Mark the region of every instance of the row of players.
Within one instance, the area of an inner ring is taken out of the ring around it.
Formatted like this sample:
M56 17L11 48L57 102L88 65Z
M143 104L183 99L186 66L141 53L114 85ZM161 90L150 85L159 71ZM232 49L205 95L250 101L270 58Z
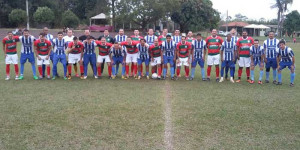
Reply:
M51 53L53 53L53 80L57 75L57 64L59 61L63 64L64 70L64 79L71 78L71 65L78 63L80 64L81 79L87 79L87 74L88 64L91 64L95 78L101 77L103 65L106 61L108 68L109 78L114 79L119 71L113 66L122 64L122 78L125 79L129 78L129 66L132 62L132 68L135 79L140 79L142 75L142 63L145 63L146 69L146 75L149 80L149 64L151 61L152 73L158 72L158 78L166 79L167 64L170 64L171 79L176 80L180 75L181 65L185 66L185 76L187 80L193 80L197 63L201 66L202 81L210 80L211 66L216 65L216 82L224 82L224 68L226 73L230 68L230 80L232 83L241 81L243 67L246 67L247 81L254 84L254 67L260 65L260 75L258 83L262 85L262 80L264 63L266 63L266 82L269 83L269 76L270 68L273 67L273 82L281 86L281 70L287 67L291 70L291 86L294 86L294 76L295 60L293 51L285 45L285 41L280 41L274 38L274 33L270 32L269 38L264 42L264 46L260 46L258 40L254 40L248 36L246 31L243 31L242 37L238 39L235 35L235 29L228 35L224 41L221 37L217 36L217 29L212 29L212 35L203 41L201 34L197 34L197 38L194 40L192 32L188 32L188 37L180 36L180 32L177 29L174 36L167 35L167 30L165 29L160 37L153 36L153 30L149 30L149 35L144 37L139 36L138 30L134 31L135 36L127 37L122 29L115 38L111 38L106 30L103 35L98 42L87 33L83 42L79 42L77 37L73 37L68 35L69 39L64 37L61 31L55 39L44 32L40 34L40 38L36 40L30 35L28 30L24 30L24 35L20 37L14 37L10 31L3 41L3 49L5 53L6 60L7 80L9 79L9 64L15 64L16 74L16 79L24 79L23 78L24 63L28 59L32 64L34 78L37 79L35 75L35 62L33 48L33 43L40 75L39 78L43 78L43 65L47 65L47 78L50 79L50 61ZM21 74L20 78L18 76L18 58L16 48L16 41L22 41L21 60ZM234 81L235 63L238 59L238 66L239 64L238 80ZM207 51L207 77L205 79L204 66ZM219 79L219 67L220 57L222 62L221 79ZM97 61L96 59L95 47L99 47L99 53ZM192 69L191 77L189 75L189 69L191 63ZM176 67L177 65L177 77L174 76ZM276 74L278 70L278 83L276 80ZM67 54L69 66L67 66ZM67 77L67 70L70 72ZM109 43L114 42L114 45Z

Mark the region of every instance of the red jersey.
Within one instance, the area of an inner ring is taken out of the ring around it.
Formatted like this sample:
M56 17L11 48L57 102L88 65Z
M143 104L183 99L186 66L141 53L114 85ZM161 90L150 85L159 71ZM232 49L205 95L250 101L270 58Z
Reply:
M110 49L112 46L112 44L110 43L105 43L104 45L99 41L96 42L99 49L99 55L101 56L105 56L109 55L110 51Z
M190 43L191 43L195 40L197 39L193 38L189 38L189 37L185 40Z
M17 36L13 36L12 39L6 38L5 37L2 41L3 44L5 44L5 48L6 54L11 55L16 54L17 52L17 42L19 41L19 37Z
M83 51L84 47L84 45L80 42L78 41L76 46L75 44L75 48L69 53L74 54L79 54ZM68 44L68 48L72 48L74 44L74 42L71 42Z
M130 54L134 54L138 53L137 44L139 43L135 41L131 41L133 42L130 44L126 41L125 41L120 44L123 46L125 46L126 50L126 52Z
M134 41L140 42L141 39L145 39L143 37L139 36L132 35L131 37L133 42Z
M161 47L162 49L161 45L157 46L155 46L154 44L150 46L149 49L150 54L154 57L152 58L161 57L161 50L162 52Z
M220 53L220 49L223 42L223 39L221 37L217 36L214 39L211 35L210 37L208 37L207 36L206 43L208 50L208 55L216 55Z
M37 52L38 54L43 56L48 55L50 50L49 47L51 47L51 43L50 41L45 39L44 43L43 41L42 43L40 39L39 39L34 42L34 46L37 47Z
M181 58L185 58L189 56L188 53L191 48L192 48L191 43L187 42L184 43L180 42L177 44L177 49L179 52L179 57Z
M254 41L252 37L247 37L245 40L242 36L241 38L239 38L236 45L237 45L239 52L239 56L242 57L250 57L250 48L254 43Z
M160 45L161 44L165 41L166 41L166 36L161 35L158 37L158 41Z

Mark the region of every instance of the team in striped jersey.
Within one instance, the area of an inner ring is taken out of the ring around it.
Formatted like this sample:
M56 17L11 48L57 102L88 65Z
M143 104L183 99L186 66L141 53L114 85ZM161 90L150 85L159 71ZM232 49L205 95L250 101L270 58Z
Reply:
M4 49L6 56L7 69L10 64L15 64L16 79L23 79L24 65L28 59L31 64L34 78L39 79L36 75L34 53L36 54L39 73L39 78L42 79L44 75L42 66L46 64L47 72L47 78L50 79L50 60L52 56L53 68L53 80L57 75L57 63L61 62L64 69L64 79L71 78L71 72L67 66L67 61L66 56L69 55L69 64L80 63L81 78L86 80L88 64L91 63L95 78L101 78L101 66L103 62L107 63L108 67L109 78L113 79L117 76L116 65L121 64L125 67L122 70L122 79L129 79L129 64L133 64L134 77L137 79L142 79L142 67L144 62L146 69L146 75L148 80L150 78L149 71L149 63L152 67L152 73L158 73L158 78L166 79L168 63L170 66L171 79L176 80L180 75L181 65L185 66L186 75L185 76L187 80L193 80L195 76L195 67L199 64L203 81L210 80L210 73L212 64L216 66L216 81L220 82L224 82L224 69L226 75L226 69L230 70L230 82L241 82L242 69L246 66L247 81L254 84L254 74L255 66L259 65L260 69L258 83L262 85L264 62L266 69L266 83L269 83L269 76L270 68L273 67L273 83L282 85L281 70L287 67L291 70L291 86L294 85L295 70L294 61L295 60L293 51L289 47L285 46L285 42L276 39L271 31L268 39L264 41L263 46L260 46L258 40L254 40L248 36L246 31L243 31L243 37L237 38L234 31L227 36L225 40L216 35L216 29L212 30L212 35L203 41L201 34L197 34L196 39L193 38L193 33L189 32L187 37L181 36L178 29L173 37L169 35L167 29L164 30L162 35L158 37L155 36L152 29L149 29L147 36L143 37L139 36L138 30L134 30L134 35L129 37L125 35L123 29L119 29L119 34L114 38L115 44L108 43L104 37L97 41L89 37L82 44L73 36L64 37L60 31L56 39L44 29L44 33L41 34L39 40L30 35L28 30L25 30L23 36L15 37L9 34L3 39ZM18 60L16 44L19 40L22 44L20 61L21 67L20 77L18 77ZM238 59L239 69L238 80L234 81L235 63ZM207 64L207 78L205 78L204 68L206 51L208 51ZM221 58L221 77L219 81L219 62ZM99 49L98 59L96 59L96 50L97 46ZM177 73L175 77L175 63L177 67ZM9 72L7 72L7 80L9 80ZM191 74L189 74L189 68L191 65ZM278 72L278 82L275 80Z

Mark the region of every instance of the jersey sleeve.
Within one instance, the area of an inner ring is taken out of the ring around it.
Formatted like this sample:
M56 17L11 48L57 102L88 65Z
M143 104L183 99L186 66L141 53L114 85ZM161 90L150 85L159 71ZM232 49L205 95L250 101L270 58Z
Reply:
M4 44L6 43L6 39L4 38L2 41L3 45Z
M268 48L267 47L267 43L266 45L267 41L264 41L263 46L264 49Z
M38 45L38 41L35 41L34 44L34 46L37 46Z
M251 46L250 49L250 55L253 55L253 46Z
M17 41L15 42L19 42L20 41L19 36L14 36L14 39Z
M205 51L207 48L207 43L204 39L203 42L203 46Z
M294 53L292 49L290 48L288 48L288 54L290 57L294 57Z
M224 51L225 47L224 44L225 46L225 42L223 42L220 49L222 51Z
M239 38L236 44L237 47L240 47L240 40Z

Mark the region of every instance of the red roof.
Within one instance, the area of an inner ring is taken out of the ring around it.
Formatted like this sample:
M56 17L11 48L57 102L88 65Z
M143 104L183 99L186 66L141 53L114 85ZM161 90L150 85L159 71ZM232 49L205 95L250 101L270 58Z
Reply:
M247 22L230 22L229 24L228 22L228 27L244 27L250 24L246 23ZM223 24L222 27L226 27L226 24Z

